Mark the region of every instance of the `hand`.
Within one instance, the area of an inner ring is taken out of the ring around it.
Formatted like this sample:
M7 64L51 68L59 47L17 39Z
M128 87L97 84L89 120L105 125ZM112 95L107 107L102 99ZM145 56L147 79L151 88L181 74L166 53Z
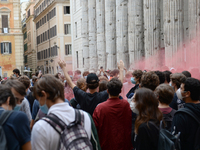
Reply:
M121 59L120 62L121 63L117 63L118 65L118 69L122 69L123 71L124 67L124 63Z
M64 60L60 59L58 61L59 66L63 69L65 66L66 68L66 62Z
M124 66L124 70L126 71L127 70Z

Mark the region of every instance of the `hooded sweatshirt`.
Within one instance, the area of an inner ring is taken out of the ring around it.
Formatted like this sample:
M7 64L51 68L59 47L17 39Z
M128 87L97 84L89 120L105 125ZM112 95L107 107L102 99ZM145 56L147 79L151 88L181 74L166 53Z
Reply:
M179 112L181 113L176 113L173 119L172 126L172 132L175 132L176 135L179 132L181 132L180 137L181 145L181 149L184 150L193 150L194 148L194 143L197 130L199 126L197 122L190 116L187 114L183 112ZM200 120L200 103L198 104L190 103L186 103L185 106L185 108L189 109L195 113L199 118Z

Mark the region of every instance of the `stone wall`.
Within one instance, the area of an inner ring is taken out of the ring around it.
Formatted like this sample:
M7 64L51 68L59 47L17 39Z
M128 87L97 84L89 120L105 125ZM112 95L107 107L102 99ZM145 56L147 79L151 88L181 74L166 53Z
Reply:
M178 64L183 64L187 65L187 62L191 61L193 55L198 56L195 59L197 63L200 58L200 39L196 38L200 30L200 0L144 0L84 0L80 9L82 9L82 26L81 31L82 45L84 64L84 70L97 71L101 65L106 69L113 69L117 67L117 62L123 60L127 69L131 64L133 69L135 62L143 58L146 59L150 57L155 56L154 58L157 62L154 68L163 66L174 67ZM186 46L188 41L190 42L194 42L193 47ZM188 53L190 48L195 49L192 53ZM179 51L177 50L186 51L175 55ZM200 66L198 62L196 66ZM171 59L175 59L175 61Z

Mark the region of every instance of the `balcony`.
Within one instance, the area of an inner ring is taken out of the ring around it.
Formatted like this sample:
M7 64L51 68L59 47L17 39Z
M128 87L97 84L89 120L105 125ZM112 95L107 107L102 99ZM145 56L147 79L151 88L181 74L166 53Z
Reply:
M0 28L0 33L8 34L9 32L9 28Z

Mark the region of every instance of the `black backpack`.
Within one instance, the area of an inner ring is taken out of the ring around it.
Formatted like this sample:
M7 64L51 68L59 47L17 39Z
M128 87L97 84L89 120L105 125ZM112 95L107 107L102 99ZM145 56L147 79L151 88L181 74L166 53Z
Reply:
M175 112L176 114L176 109L175 111L173 108L171 112L167 114L163 114L163 118L165 122L165 126L166 124L165 129L171 132L171 126L173 119Z
M200 150L200 118L191 110L187 108L181 108L183 109L179 109L176 113L178 113L182 112L187 114L191 117L197 122L199 126L196 132L195 139L194 138L195 141L194 146L194 150Z
M174 135L170 132L162 127L163 126L162 124L162 120L160 123L160 129L154 122L148 121L152 124L159 130L159 135L158 146L158 150L181 150L180 143L180 133L179 133L176 135Z
M81 111L75 109L75 121L74 121L68 125L67 125L60 119L55 115L54 114L50 114L43 118L43 120L44 120L50 124L60 135L59 145L58 149L61 150L69 150L73 149L78 150L92 150L93 148L91 143L88 137L87 133L84 128L84 114L80 112Z
M12 113L12 111L4 110L1 115L0 118L0 146L1 150L7 150L7 142L5 134L3 127L3 125Z

